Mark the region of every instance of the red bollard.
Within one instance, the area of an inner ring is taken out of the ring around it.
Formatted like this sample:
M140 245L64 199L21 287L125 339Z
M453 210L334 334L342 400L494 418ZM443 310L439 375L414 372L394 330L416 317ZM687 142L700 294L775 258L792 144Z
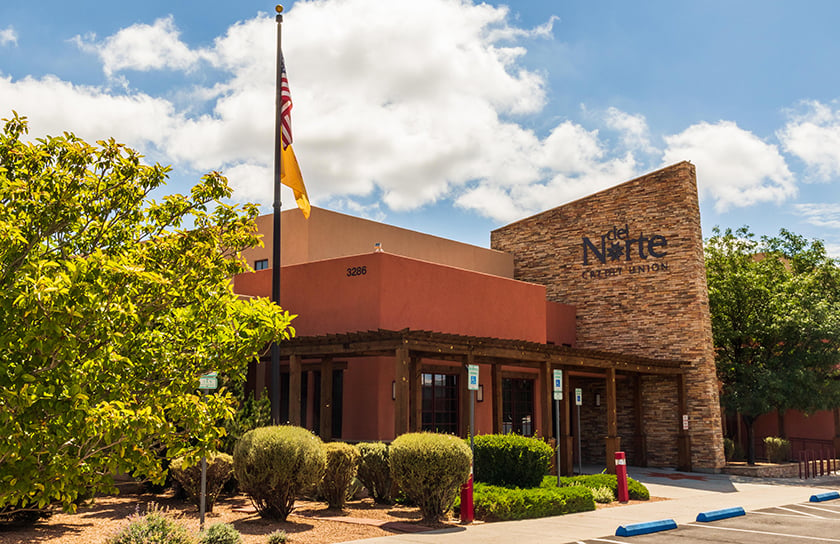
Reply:
M629 494L627 478L627 473L625 452L618 451L620 452L615 452L615 463L617 482L617 497L619 502L624 503L629 502Z
M473 485L473 475L471 473L467 482L461 486L460 501L460 517L461 523L470 523L474 521Z

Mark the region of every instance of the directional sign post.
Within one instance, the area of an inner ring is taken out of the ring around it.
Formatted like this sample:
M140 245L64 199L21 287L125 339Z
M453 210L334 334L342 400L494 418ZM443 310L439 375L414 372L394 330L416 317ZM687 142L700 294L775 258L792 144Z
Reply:
M582 402L582 388L575 388L575 402L577 414L577 426L578 452L579 470L579 474L582 474L582 464L581 441L581 435L582 435L580 419L580 413Z
M558 487L561 487L560 450L560 403L563 398L563 387L562 370L553 370L553 396L555 407L555 430L556 452L556 460L557 482Z
M207 374L200 377L200 382L199 389L204 390L214 390L218 388L218 378L216 372L212 372Z
M201 478L200 501L200 531L204 530L205 515L206 507L206 478L207 468L206 457L203 455L201 462ZM210 391L214 390L218 388L218 377L217 372L211 372L200 377L199 389L206 395Z

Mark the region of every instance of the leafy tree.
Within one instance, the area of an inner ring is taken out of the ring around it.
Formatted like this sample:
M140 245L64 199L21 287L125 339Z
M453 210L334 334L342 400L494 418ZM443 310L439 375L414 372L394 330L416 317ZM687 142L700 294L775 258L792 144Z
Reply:
M232 291L229 277L246 269L238 252L255 244L255 206L233 207L219 201L232 194L224 177L215 172L204 176L188 195L172 194L157 202L149 194L165 182L169 167L142 165L140 154L111 140L90 145L71 134L26 142L27 120L14 114L0 133L0 501L0 515L60 505L71 512L81 497L113 490L112 473L121 472L161 482L165 476L159 455L196 457L213 446L224 433L222 422L231 416L235 401L225 387L203 399L197 392L199 376L213 370L232 379L243 379L246 366L267 343L292 335L289 313L265 300L240 300Z
M775 237L762 237L759 242L747 227L734 231L728 229L722 233L717 227L705 247L707 278L718 376L723 386L721 399L727 411L740 413L747 426L749 463L755 463L753 423L761 415L774 410L796 409L808 412L840 406L840 382L837 378L840 342L840 270L820 241L809 241L784 229Z

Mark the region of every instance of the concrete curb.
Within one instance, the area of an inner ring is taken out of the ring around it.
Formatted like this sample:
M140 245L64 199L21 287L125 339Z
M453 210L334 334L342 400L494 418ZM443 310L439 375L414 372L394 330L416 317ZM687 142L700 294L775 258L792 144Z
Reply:
M665 519L656 521L631 524L626 526L619 526L615 532L615 536L633 536L668 530L677 528L676 522L672 519Z
M836 491L830 492L812 495L810 498L810 502L819 502L836 499L840 499L840 493Z
M745 515L745 511L743 507L733 507L735 508L730 508L704 512L698 513L696 520L698 522L708 522Z

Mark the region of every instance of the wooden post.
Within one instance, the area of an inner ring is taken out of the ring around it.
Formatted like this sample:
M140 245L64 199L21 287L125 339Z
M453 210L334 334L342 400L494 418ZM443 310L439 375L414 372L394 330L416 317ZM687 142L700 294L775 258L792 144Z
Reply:
M410 402L410 420L409 424L410 432L418 432L422 430L422 383L421 360L419 357L411 357L409 365L410 367L410 384L409 391L411 399Z
M321 361L320 411L320 436L325 441L330 441L332 438L332 420L333 392L333 369L332 358L328 357Z
M683 420L683 416L688 415L687 397L685 377L682 373L677 376L678 404L678 423L679 427L678 438L678 470L687 471L692 471L690 436L690 431L684 428Z
M459 430L459 437L467 438L469 434L469 423L470 397L468 387L469 374L468 373L468 365L473 363L473 353L468 353L464 358L460 371L459 380L459 422L458 426Z
M541 431L543 438L547 440L554 435L554 425L552 425L553 382L551 363L546 361L541 364L541 371L540 382L542 385L542 390L540 396L542 400L541 405Z
M606 464L607 472L611 474L615 474L615 452L620 450L620 438L617 431L617 407L616 384L616 372L614 367L606 369L606 389L607 411L607 435L605 440L606 452Z
M395 437L409 432L410 428L409 393L409 380L410 374L409 370L410 360L409 350L405 347L401 347L396 350L395 359L395 402L394 413Z
M634 376L634 414L636 433L636 442L635 446L636 452L636 456L634 463L641 467L647 467L646 435L644 425L644 401L642 389L642 375L637 372Z
M493 363L491 372L492 386L492 391L490 397L492 403L493 425L493 434L501 434L503 429L502 420L502 404L503 400L502 393L502 378L501 365L498 363Z
M290 365L289 390L289 423L292 425L301 425L301 359L299 355L292 354L289 359Z
M560 443L561 448L560 469L562 476L574 476L574 469L573 455L574 449L573 438L570 432L570 419L571 415L570 404L574 394L570 389L570 381L568 369L564 369L562 378L563 380L563 399L560 403L560 430L561 434Z

